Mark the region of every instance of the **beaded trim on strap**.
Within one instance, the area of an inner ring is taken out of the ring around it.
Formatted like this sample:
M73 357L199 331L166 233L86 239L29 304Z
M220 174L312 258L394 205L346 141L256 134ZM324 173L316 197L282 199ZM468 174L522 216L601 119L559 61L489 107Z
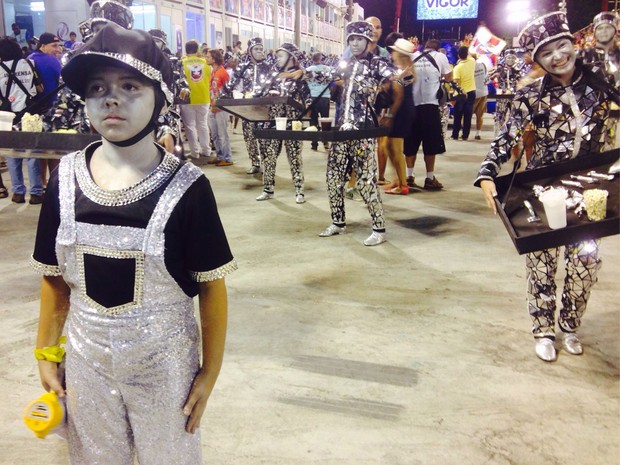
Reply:
M239 267L234 259L228 263L213 270L204 272L191 272L191 277L193 281L198 282L207 282L214 281L221 278L234 271Z
M60 267L56 265L50 265L42 263L36 260L31 255L30 261L30 265L33 270L38 273L44 276L61 276L62 273Z
M120 190L108 191L101 188L93 181L87 167L85 151L76 153L76 164L75 168L77 181L80 188L88 198L99 205L108 206L118 206L127 205L142 199L146 197L155 191L160 187L172 176L179 165L180 161L177 157L166 152L162 161L153 172L137 183L129 187Z

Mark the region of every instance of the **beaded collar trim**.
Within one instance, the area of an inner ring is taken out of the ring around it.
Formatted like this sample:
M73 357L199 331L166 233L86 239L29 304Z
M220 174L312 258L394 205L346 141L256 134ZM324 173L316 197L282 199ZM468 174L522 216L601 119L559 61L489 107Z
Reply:
M180 160L175 156L166 152L162 161L154 171L137 183L124 189L109 191L103 189L94 182L89 172L86 160L86 152L92 145L77 153L75 160L75 164L76 179L80 188L87 197L92 201L100 205L113 207L127 205L143 199L161 187L175 172L180 164Z

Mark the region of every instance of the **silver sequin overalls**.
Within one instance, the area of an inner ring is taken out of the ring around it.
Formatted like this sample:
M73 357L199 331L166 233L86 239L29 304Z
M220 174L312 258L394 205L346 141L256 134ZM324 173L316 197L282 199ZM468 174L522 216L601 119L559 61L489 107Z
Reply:
M66 362L70 458L72 464L133 465L135 453L141 465L201 465L200 435L185 433L186 417L181 413L193 380L199 368L199 337L192 298L188 297L169 274L164 263L164 228L173 209L186 190L202 173L190 163L181 167L164 191L156 206L146 229L81 223L75 221L75 179L89 200L106 205L123 205L152 193L158 184L152 179L132 187L123 200L106 198L107 193L96 186L88 174L84 151L64 157L59 167L60 213L61 219L56 242L56 252L63 277L71 289L70 310L66 327L68 342ZM134 266L133 300L107 308L88 295L88 263L93 256ZM171 154L166 154L155 176L168 178L178 165Z

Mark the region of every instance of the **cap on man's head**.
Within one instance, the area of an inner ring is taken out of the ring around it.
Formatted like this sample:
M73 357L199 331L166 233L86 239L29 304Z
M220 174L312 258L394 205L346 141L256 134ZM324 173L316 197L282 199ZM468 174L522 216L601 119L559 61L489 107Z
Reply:
M46 45L54 43L58 43L61 41L60 40L57 36L53 34L48 32L44 32L39 38L39 40L38 44L39 48L44 45Z
M557 11L542 16L528 23L518 36L520 46L528 50L534 60L536 54L541 47L549 43L563 38L574 39L571 33L567 22L565 12Z
M346 32L346 41L348 42L349 38L353 36L357 36L362 37L366 39L370 42L374 42L374 27L372 24L365 21L355 21L347 24L345 32Z

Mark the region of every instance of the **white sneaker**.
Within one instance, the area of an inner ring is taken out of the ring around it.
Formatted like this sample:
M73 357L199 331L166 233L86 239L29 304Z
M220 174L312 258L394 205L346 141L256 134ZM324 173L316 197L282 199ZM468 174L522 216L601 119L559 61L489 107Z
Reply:
M297 194L295 200L297 204L301 204L305 203L305 199L304 194Z
M569 353L573 355L581 355L583 352L583 347L576 333L564 333L562 343L563 348Z
M364 200L363 199L357 188L353 187L354 188L347 188L345 192L345 198L356 201L360 202Z
M321 237L328 237L336 235L345 234L346 230L346 226L340 227L336 225L332 224L331 224L324 230L318 235Z
M260 167L256 166L253 166L246 170L247 175L248 174L256 174L260 172Z
M271 199L275 196L274 195L273 193L263 192L255 199L258 201L262 201Z
M536 339L535 353L541 360L549 362L555 361L557 357L556 349L555 348L554 343L551 339L544 337Z
M363 242L365 246L375 246L380 244L386 242L386 240L385 233L381 233L373 230L373 231L369 237Z

